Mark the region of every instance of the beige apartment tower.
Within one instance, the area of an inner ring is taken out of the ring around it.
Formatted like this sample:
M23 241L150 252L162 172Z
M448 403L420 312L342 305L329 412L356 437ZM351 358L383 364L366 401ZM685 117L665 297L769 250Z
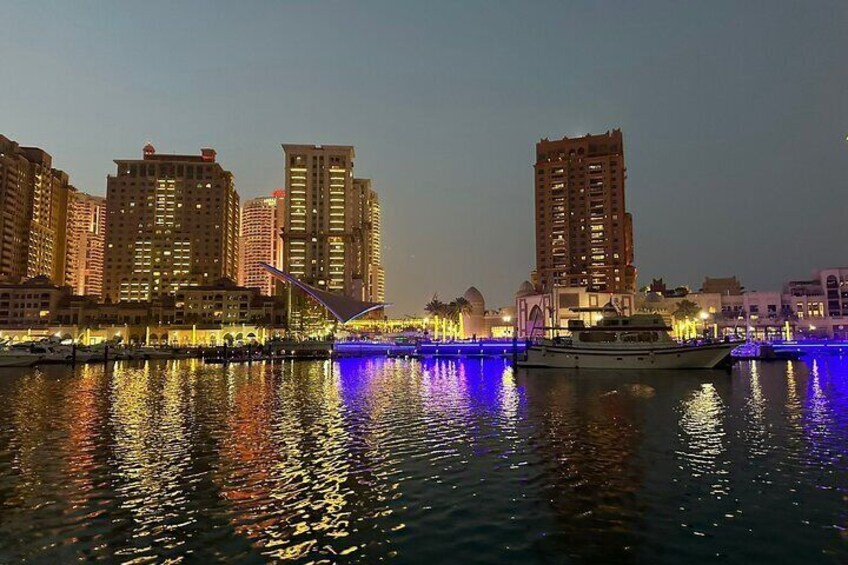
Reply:
M68 216L66 269L65 284L71 287L74 294L80 295L101 297L103 293L103 277L106 222L106 198L72 190L69 196Z
M384 272L381 259L381 212L379 200L377 193L371 189L371 180L354 178L353 182L354 192L352 204L355 208L354 213L357 217L353 250L357 254L356 263L367 288L367 295L370 301L383 302L385 291Z
M52 157L42 149L31 147L22 147L0 134L0 222L0 275L9 280L15 282L41 275L47 276L56 284L64 284L66 248L66 228L69 188L68 177L65 173L52 167Z
M625 206L625 169L622 133L619 129L604 134L554 140L542 139L536 146L535 183L536 261L539 282L547 291L555 286L584 287L590 291L615 293L634 292L636 284L636 273L633 263L632 219Z
M379 266L379 205L367 179L354 179L353 172L355 152L352 146L324 146L283 144L287 193L287 203L282 232L283 254L283 270L314 286L362 300L377 301L381 300L383 279L382 268L376 273L374 260ZM377 204L377 245L373 245L373 207L371 203Z
M239 198L235 188L232 174L216 162L216 151L205 147L199 155L180 155L158 154L150 144L144 147L142 160L116 160L117 173L107 178L107 229L104 280L104 296L113 301L146 301L162 295L171 294L182 287L212 284L222 278L236 279L238 275Z
M272 295L276 284L268 271L262 267L260 263L266 263L283 270L283 247L280 235L284 223L285 207L285 190L276 190L270 198L256 198L245 201L241 212L239 284L245 287L259 289L262 294Z

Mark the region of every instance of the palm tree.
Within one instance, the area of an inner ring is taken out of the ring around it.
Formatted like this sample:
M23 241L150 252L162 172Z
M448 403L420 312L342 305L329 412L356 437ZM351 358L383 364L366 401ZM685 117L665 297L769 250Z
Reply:
M433 299L425 305L424 310L432 316L444 316L447 305L439 299L437 294L434 294Z
M685 299L679 302L672 315L676 320L692 319L696 318L701 309L697 304L689 300Z
M461 315L470 313L472 308L470 302L463 297L459 297L452 301L449 306L450 316L453 319L458 319Z

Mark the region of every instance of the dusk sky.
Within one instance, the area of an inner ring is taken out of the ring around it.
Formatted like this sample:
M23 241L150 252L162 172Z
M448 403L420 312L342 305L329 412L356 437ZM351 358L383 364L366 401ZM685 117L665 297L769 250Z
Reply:
M387 300L396 303L392 316L416 312L435 292L449 300L475 284L493 307L511 304L513 292L534 267L532 164L537 140L623 129L628 172L627 205L634 219L635 257L640 286L661 275L670 283L699 287L703 277L737 274L748 289L777 289L786 278L807 278L815 268L848 265L848 61L848 2L461 2L8 2L0 3L0 48L5 66L0 91L0 132L22 144L43 147L82 191L103 195L114 158L140 158L142 146L151 140L159 152L198 153L202 146L214 147L223 166L233 172L242 200L267 194L284 183L281 143L349 144L356 146L356 175L371 178L383 204Z

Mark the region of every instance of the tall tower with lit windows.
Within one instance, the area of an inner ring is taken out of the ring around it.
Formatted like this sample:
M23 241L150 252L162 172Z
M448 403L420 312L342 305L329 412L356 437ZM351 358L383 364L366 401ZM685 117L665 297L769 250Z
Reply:
M633 292L636 285L636 273L633 263L632 219L625 207L625 170L622 132L618 129L603 134L557 140L542 139L536 146L535 181L536 261L539 283L548 290L555 286L586 287L592 291L613 292Z
M381 290L377 291L378 285L371 283L373 253L373 207L368 203L377 202L368 179L354 179L353 172L355 154L353 146L283 144L286 186L288 198L281 235L283 243L283 269L307 283L326 290L340 293L362 300L379 301ZM382 266L378 279L382 281ZM379 234L379 209L377 213Z
M0 208L2 212L0 219L0 275L10 281L18 281L46 274L55 284L65 284L65 275L67 216L69 194L75 190L69 184L68 175L62 171L52 168L52 156L38 147L22 147L17 143L0 134Z
M104 296L114 301L147 301L162 295L171 294L185 286L211 285L221 278L236 280L238 273L239 197L235 190L232 174L217 163L215 149L203 148L200 155L181 155L157 154L153 146L149 144L143 149L143 158L138 160L116 160L117 174L107 177L107 228L104 273Z
M72 190L69 195L67 218L67 245L65 285L72 287L74 294L101 297L103 288L103 267L106 225L106 199L100 196L95 196Z
M276 268L282 269L282 240L279 235L283 227L285 211L285 190L279 189L274 191L271 197L246 200L241 211L239 284L247 287L258 288L265 296L274 294L275 283L270 274L261 264L266 263Z

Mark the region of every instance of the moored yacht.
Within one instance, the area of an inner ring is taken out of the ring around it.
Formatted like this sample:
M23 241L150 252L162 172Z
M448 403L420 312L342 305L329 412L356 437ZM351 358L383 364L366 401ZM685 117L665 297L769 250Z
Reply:
M0 348L0 368L11 367L30 367L40 362L44 358L43 354L25 349L17 349L9 347Z
M527 347L525 361L519 361L519 366L536 367L602 369L712 369L729 360L731 352L739 343L706 340L692 343L681 343L674 340L669 334L670 329L660 315L640 314L629 316L606 313L596 326L587 327L582 321L570 321L568 328L568 336L542 340Z

